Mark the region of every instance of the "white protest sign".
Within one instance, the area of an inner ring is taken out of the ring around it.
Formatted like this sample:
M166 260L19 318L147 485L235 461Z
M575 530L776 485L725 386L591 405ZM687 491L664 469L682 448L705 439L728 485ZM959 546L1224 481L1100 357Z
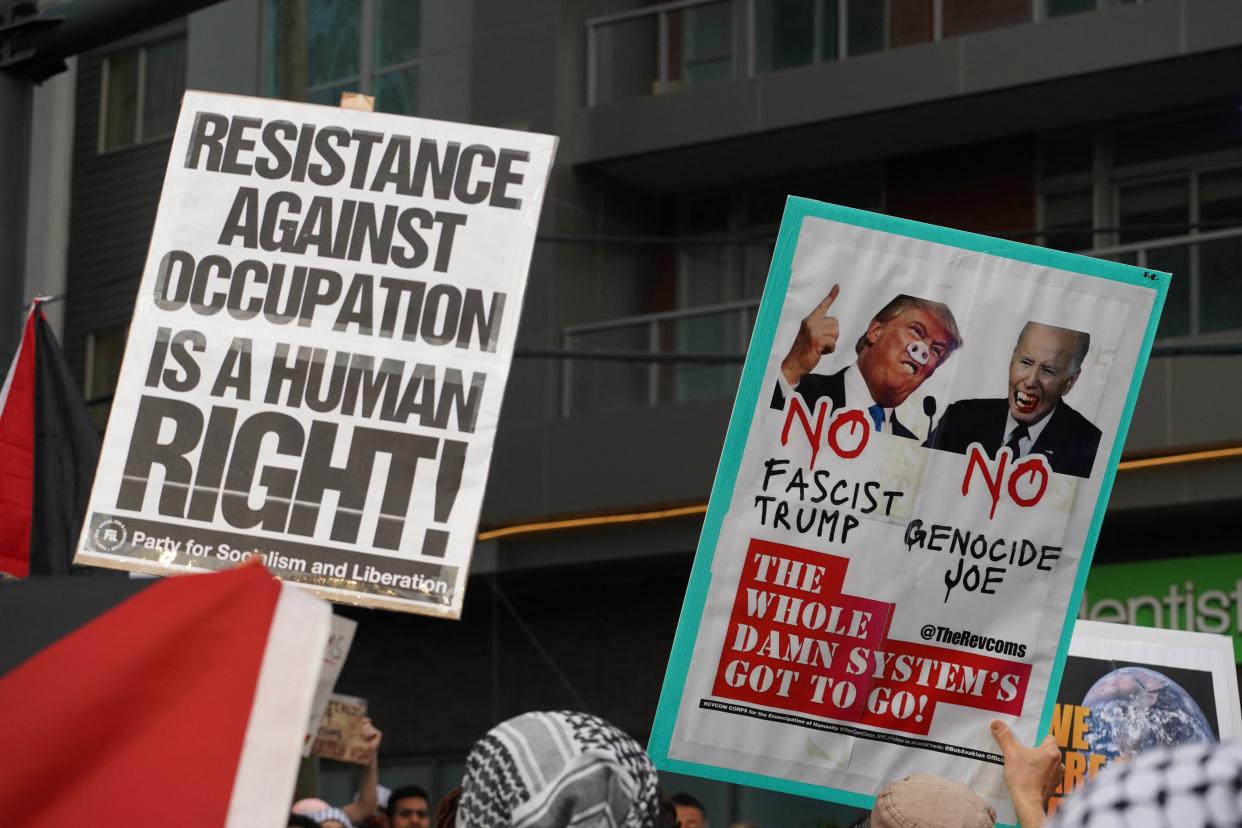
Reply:
M789 200L704 525L649 748L659 767L867 807L884 784L913 773L935 773L959 780L993 801L1003 821L1013 821L989 720L1000 717L1029 745L1047 732L1055 686L1169 275L800 199Z
M188 92L184 98L125 354L76 562L159 574L226 567L256 555L276 575L336 601L458 618L542 200L557 140L550 136L255 98Z
M358 622L333 613L331 631L324 653L323 663L316 689L306 733L304 737L303 756L309 756L315 736L319 731L320 724L352 644Z
M1125 762L1148 750L1194 742L1235 742L1242 738L1242 720L1232 638L1224 635L1079 620L1075 624L1050 730L1064 756L1065 777L1047 806L1053 814L1067 797L1112 762Z

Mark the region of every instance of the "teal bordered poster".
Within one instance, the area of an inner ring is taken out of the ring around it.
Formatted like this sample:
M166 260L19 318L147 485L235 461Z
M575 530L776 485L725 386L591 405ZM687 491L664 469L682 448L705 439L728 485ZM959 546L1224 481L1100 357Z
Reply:
M912 773L936 773L967 783L996 806L1001 822L1014 822L989 721L999 717L1028 745L1047 730L1079 600L1168 285L1168 274L795 198L788 202L716 478L653 729L650 752L661 768L867 807L883 784Z

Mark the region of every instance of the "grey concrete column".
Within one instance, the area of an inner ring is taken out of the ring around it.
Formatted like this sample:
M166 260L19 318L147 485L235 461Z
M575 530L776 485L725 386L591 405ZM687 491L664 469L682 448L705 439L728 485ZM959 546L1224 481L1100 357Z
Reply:
M33 85L28 79L5 71L0 71L0 133L0 374L6 373L17 346L22 318L25 275L25 254L30 147L30 126Z

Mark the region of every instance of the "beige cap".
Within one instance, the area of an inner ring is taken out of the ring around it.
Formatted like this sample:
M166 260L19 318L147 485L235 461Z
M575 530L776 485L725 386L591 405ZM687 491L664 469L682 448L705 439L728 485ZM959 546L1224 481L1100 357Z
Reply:
M995 810L981 797L970 788L958 782L934 775L916 774L886 785L877 796L870 820L870 828L994 828L996 817Z

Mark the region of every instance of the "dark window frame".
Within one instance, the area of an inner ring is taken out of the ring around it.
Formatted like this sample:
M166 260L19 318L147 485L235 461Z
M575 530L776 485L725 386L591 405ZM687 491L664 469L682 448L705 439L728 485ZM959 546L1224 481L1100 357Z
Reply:
M147 52L151 49L178 40L183 43L183 61L186 54L187 40L185 31L181 30L156 37L108 51L100 56L99 105L96 151L99 155L111 154L171 139L175 132L175 119L171 130L150 135L143 134ZM136 53L138 57L137 79L138 93L134 117L134 140L112 145L107 144L110 64L113 60L128 53Z

